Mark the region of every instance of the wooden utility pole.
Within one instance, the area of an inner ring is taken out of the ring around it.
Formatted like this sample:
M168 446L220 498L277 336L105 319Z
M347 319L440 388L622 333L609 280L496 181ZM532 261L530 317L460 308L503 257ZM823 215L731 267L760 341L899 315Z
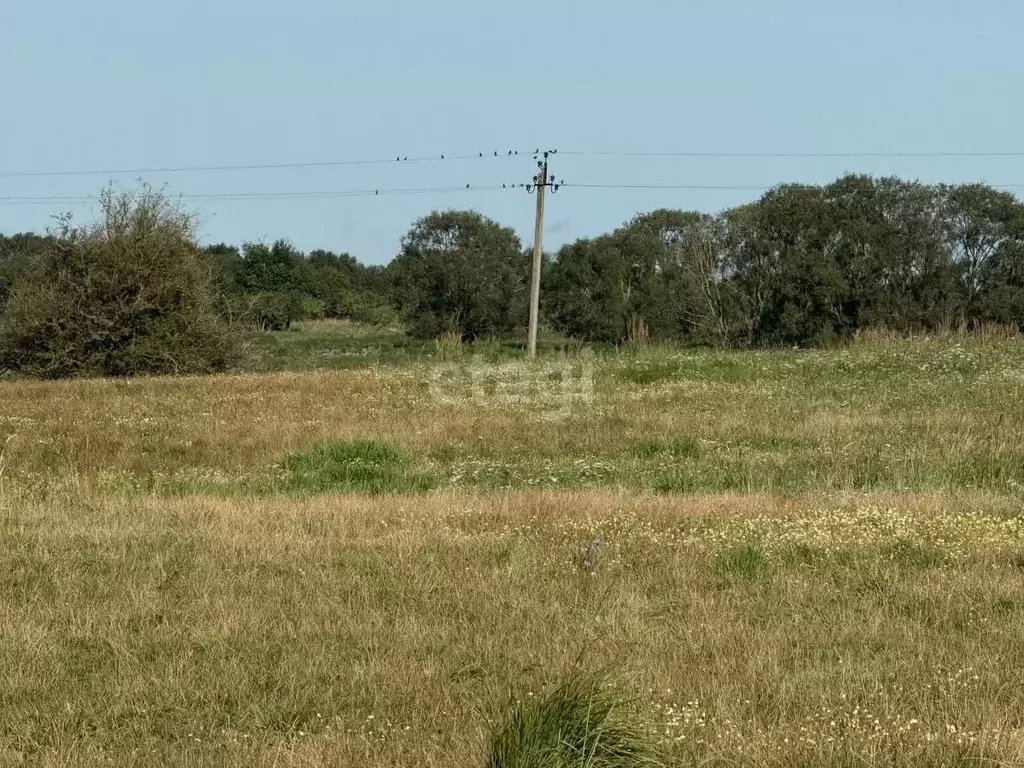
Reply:
M539 161L540 171L534 178L534 186L537 197L532 271L531 278L530 308L527 353L527 357L532 358L536 357L536 351L539 317L540 277L541 273L543 246L542 242L545 192L548 184L548 152L545 152L543 161Z

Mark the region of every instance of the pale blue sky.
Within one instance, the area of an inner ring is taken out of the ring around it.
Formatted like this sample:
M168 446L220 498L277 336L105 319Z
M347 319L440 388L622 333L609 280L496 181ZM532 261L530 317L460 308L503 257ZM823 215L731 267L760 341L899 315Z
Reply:
M532 149L706 152L1024 152L1024 59L1020 46L1024 3L1008 0L867 0L845 3L805 0L637 0L627 3L523 0L499 5L467 0L349 2L322 0L181 0L156 3L131 0L4 0L0 3L1 173L321 161ZM522 192L482 192L453 194L245 201L193 200L205 241L289 238L300 247L346 250L371 263L389 260L412 220L434 208L473 207L518 229L526 244L532 240L533 199ZM575 183L770 185L784 181L823 182L849 170L937 180L1024 184L1024 158L711 158L631 159L566 155L556 159L555 174ZM487 160L233 172L152 173L147 180L184 194L337 190L478 185L530 179L532 160ZM562 190L549 204L545 246L606 231L638 212L662 206L713 211L757 197L756 191ZM92 195L109 179L105 176L0 177L0 197ZM41 229L62 209L87 217L94 204L0 205L0 232Z

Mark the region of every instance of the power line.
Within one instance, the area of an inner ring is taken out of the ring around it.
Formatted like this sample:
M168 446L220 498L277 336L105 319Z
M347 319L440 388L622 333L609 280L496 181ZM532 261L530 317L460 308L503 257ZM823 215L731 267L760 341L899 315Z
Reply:
M0 171L0 178L55 177L173 173L212 172L235 172L289 169L305 169L323 167L364 166L413 163L422 163L518 157L522 155L532 155L532 151L512 150L479 151L471 153L413 156L398 155L394 158L354 159L344 159L306 162L227 165L204 165L109 169L29 171Z
M568 188L587 189L619 189L652 190L699 191L744 191L765 192L788 184L764 185L703 185L695 184L685 185L663 184L602 184L576 183L564 182L563 186ZM1024 183L1018 184L985 184L989 186L1000 188L1024 188Z
M511 185L474 185L469 184L461 186L409 188L376 188L330 191L298 191L255 193L203 193L178 195L176 199L196 201L207 200L232 201L332 198L456 193L491 191L511 188ZM99 201L98 196L78 196L24 197L0 197L0 205L26 205L60 203L87 203Z
M695 152L691 151L683 152L611 151L607 150L595 151L570 151L560 151L560 155L598 157L651 158L713 158L758 159L783 158L788 159L811 158L995 158L1024 157L1024 151L941 152Z
M563 185L570 188L595 189L622 189L700 191L766 191L774 188L773 186L751 185L695 185L651 184L604 184L574 183L567 182Z
M482 185L442 186L412 188L371 188L344 190L312 191L252 192L199 193L176 195L176 199L188 201L256 201L326 199L332 198L467 193L530 188L530 184L515 183ZM556 186L577 189L612 190L714 191L766 192L782 185L641 184L623 183L572 183L559 179ZM98 202L99 196L16 196L0 197L0 206L56 204L81 204ZM1009 189L1024 189L1024 183L1010 184L989 184L993 187Z
M132 168L0 171L0 178L25 178L151 174L218 172L239 172L272 170L387 165L410 163L424 163L517 157L536 154L536 150L492 150L484 151L412 156L398 154L392 158L357 158L299 162L141 167ZM646 151L585 150L564 150L557 153L569 156L592 157L652 158L787 159L812 158L999 158L1024 157L1024 151L910 152L704 152L695 151L675 152Z

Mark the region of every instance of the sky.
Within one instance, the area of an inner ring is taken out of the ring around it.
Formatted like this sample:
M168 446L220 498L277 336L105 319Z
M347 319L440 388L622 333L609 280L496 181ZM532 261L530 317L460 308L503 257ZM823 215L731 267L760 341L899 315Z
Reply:
M529 181L535 171L533 149L558 149L550 168L568 185L547 200L544 248L609 231L638 213L664 207L714 212L759 197L757 189L655 189L575 187L571 184L766 187L785 182L825 183L846 172L898 175L933 182L981 181L1024 191L1024 60L1019 47L1024 5L1016 0L864 0L842 3L825 0L587 0L526 0L502 4L465 0L378 0L361 3L343 0L181 0L157 3L129 0L1 0L0 7L0 232L44 231L62 211L86 221L98 212L93 200L23 202L27 198L91 198L110 182L128 189L140 180L163 187L197 217L203 243L289 240L302 249L324 248L351 253L369 264L392 259L412 221L434 210L469 207L516 229L527 246L533 241L534 199L524 190L478 189L394 195L336 195L349 191L481 187ZM846 153L846 157L659 157L607 153L775 154ZM872 153L996 153L1021 153L1010 157L868 157ZM319 164L302 167L138 173L138 169ZM288 195L275 198L236 197L263 193Z

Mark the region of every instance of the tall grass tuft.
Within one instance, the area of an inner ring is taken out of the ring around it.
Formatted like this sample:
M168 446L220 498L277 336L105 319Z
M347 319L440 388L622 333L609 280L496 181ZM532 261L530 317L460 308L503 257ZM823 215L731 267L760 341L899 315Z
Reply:
M625 712L619 697L600 676L577 674L546 694L521 701L511 709L504 724L492 735L489 768L654 768L663 766L651 736Z
M461 360L466 355L466 346L460 333L452 331L447 331L438 337L435 343L435 347L437 359L446 362Z
M627 326L627 346L633 349L642 349L648 347L651 342L650 330L644 318L636 315L632 315L629 320Z

